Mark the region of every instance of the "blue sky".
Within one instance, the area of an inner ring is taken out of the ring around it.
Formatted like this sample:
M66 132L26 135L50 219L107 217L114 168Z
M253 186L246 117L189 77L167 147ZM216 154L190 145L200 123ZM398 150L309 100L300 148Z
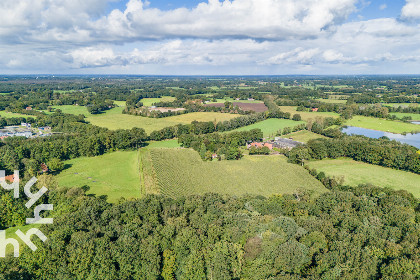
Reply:
M153 0L42 0L38 1L16 0L1 0L0 5L0 74L46 73L63 74L196 74L254 75L267 74L420 74L420 0L382 0L378 1L356 0L236 0L226 1L210 0L206 1L194 0L175 1Z

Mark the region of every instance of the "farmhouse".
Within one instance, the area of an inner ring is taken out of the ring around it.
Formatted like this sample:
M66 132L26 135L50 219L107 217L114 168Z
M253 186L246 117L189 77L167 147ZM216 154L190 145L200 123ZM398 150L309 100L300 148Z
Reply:
M284 138L276 137L274 141L264 142L253 142L248 144L247 147L249 149L253 146L257 148L267 147L271 150L274 148L288 149L290 150L295 147L299 145L302 145L303 143L289 139Z
M14 175L9 175L7 176L6 176L2 178L0 178L0 182L1 181L5 180L6 182L13 183L14 181Z

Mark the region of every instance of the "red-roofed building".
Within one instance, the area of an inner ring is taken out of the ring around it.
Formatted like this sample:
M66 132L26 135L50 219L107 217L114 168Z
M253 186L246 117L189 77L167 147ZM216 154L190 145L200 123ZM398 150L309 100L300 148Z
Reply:
M9 175L4 177L6 181L6 182L13 183L14 181L14 175Z
M313 113L314 112L318 112L318 109L320 108L312 108Z

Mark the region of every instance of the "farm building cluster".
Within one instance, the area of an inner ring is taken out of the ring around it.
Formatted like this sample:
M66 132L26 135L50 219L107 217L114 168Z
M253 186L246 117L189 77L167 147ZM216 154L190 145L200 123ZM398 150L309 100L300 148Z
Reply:
M253 146L257 148L267 147L271 150L273 150L273 148L286 149L290 150L295 147L299 145L303 145L303 143L301 142L295 141L291 139L276 137L275 138L275 139L271 141L263 142L254 142L248 143L247 148L249 149Z
M0 129L0 140L2 140L9 137L23 137L30 138L43 137L50 136L51 134L51 127L47 126L44 127L32 128L32 125L28 123L21 123L21 126L8 126L2 129Z

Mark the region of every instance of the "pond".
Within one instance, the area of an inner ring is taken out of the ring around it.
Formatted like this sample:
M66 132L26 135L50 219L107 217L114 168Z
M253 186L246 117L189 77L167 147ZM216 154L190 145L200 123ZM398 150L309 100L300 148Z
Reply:
M392 140L394 140L414 146L420 149L420 133L412 134L407 134L405 135L379 131L368 129L357 127L347 126L342 129L342 132L347 134L350 135L361 135L366 136L372 138L379 138L385 136Z
M420 121L412 121L411 123L415 124L420 125Z

